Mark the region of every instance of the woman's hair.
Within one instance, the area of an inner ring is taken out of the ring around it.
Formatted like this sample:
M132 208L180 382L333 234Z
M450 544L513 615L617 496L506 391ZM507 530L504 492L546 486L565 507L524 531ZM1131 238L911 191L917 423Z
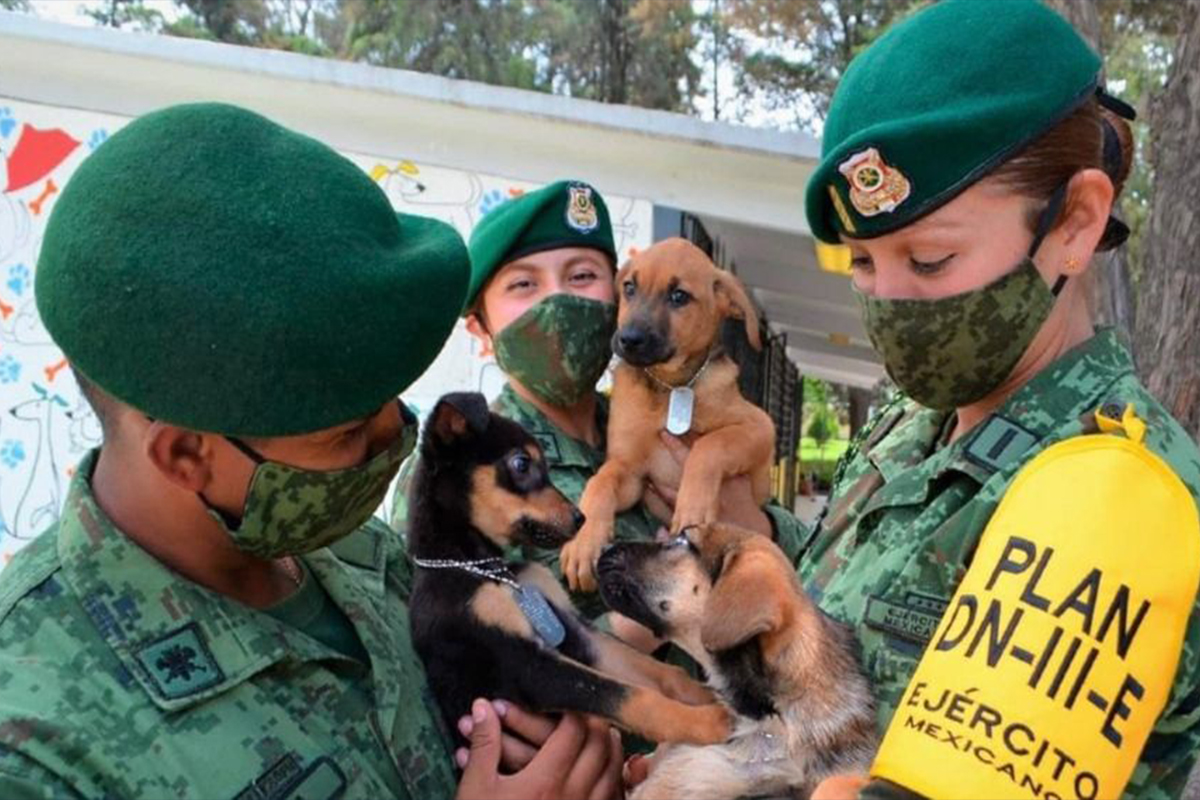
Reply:
M1078 171L1089 168L1101 169L1108 174L1114 186L1114 205L1131 170L1134 145L1132 132L1126 120L1105 108L1093 97L1078 108L993 171L989 177L1008 186L1020 194L1045 202ZM1032 231L1043 206L1031 209L1029 224ZM1102 241L1099 250L1108 249L1118 244Z

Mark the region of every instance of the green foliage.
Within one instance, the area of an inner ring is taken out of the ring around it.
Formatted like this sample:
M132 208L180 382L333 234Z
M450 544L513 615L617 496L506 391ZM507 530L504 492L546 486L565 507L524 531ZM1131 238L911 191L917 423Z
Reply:
M143 0L105 0L97 7L85 8L84 13L101 26L149 32L160 32L163 27L163 17L158 11L145 7Z
M823 453L825 445L838 434L837 419L828 407L821 407L813 414L806 431L807 436L812 438Z
M897 20L928 4L929 0L724 0L723 23L729 33L727 49L739 92L757 95L768 109L791 111L795 127L818 131L838 80L853 57Z
M28 0L0 0L0 9L14 11L27 12L31 10Z

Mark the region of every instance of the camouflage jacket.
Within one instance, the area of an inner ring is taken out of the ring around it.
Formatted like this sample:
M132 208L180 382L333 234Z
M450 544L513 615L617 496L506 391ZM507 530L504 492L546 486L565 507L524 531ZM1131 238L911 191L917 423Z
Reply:
M93 453L78 467L61 521L18 554L0 578L0 797L242 798L327 797L450 797L456 788L450 745L410 641L406 602L412 573L385 524L374 520L346 539L304 557L308 569L350 621L371 659L370 667L346 657L272 617L181 578L124 536L97 506L88 483L96 458Z
M862 447L851 456L798 570L804 585L826 612L852 626L862 646L862 661L878 701L880 731L886 728L923 651L968 565L979 538L1017 471L1050 444L1084 433L1087 417L1106 402L1131 403L1147 425L1145 444L1173 468L1200 504L1200 453L1190 438L1137 380L1130 355L1111 330L1100 330L1092 339L1061 358L1011 397L999 411L961 439L942 446L949 416L906 401L881 414ZM1170 700L1143 752L1125 795L1143 797L1179 796L1200 743L1200 614L1194 609Z
M574 503L578 504L586 484L604 462L604 451L565 434L543 414L506 385L491 407L496 413L519 423L539 441L546 456L553 485ZM622 541L651 539L663 523L639 505L617 516L614 540ZM777 541L791 559L796 558L807 531L795 517L778 506L769 505L766 509L774 527ZM396 490L391 521L393 528L403 535L407 530L407 490L416 458L415 454L402 467ZM572 600L584 616L594 619L608 611L597 593L572 593ZM542 562L561 578L559 551L529 547L521 549L520 558ZM600 432L607 431L607 399L598 395L598 423Z

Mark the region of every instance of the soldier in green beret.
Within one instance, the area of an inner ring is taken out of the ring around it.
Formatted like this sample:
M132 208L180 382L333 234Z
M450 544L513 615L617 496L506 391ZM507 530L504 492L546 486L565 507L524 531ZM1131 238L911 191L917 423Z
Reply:
M617 258L608 208L597 189L580 181L557 181L502 204L482 219L470 238L471 274L465 311L467 327L480 343L483 356L493 355L508 381L493 406L497 412L518 422L538 438L546 454L553 483L575 503L603 461L608 402L595 388L612 358L611 343L616 317L614 276ZM798 553L801 529L793 516L772 505L765 512L754 503L747 480L728 485L723 500L727 516L769 534L774 522L790 551ZM617 517L617 540L648 540L663 523L640 504ZM623 638L648 649L656 646L645 629L615 614L601 619ZM588 617L600 617L606 610L597 593L573 593L575 603ZM394 506L392 525L397 530L406 530L407 507L404 498L406 464ZM561 576L558 551L529 548L524 557L540 560ZM671 497L673 487L661 487L662 496Z
M0 797L66 797L448 797L456 791L455 755L410 640L407 603L412 576L398 537L372 515L416 438L416 420L396 396L429 365L453 327L470 274L462 238L443 222L394 212L380 189L353 164L322 144L232 105L198 104L172 107L132 121L84 162L61 195L46 229L36 275L37 304L48 331L67 356L104 429L104 445L80 462L59 524L18 553L3 575L0 616ZM606 726L569 715L558 723L480 700L465 726L473 745L458 789L460 796L611 795L620 792L620 746Z
M1130 354L1113 330L1094 328L1086 296L1095 253L1120 245L1129 231L1109 214L1131 164L1130 108L1102 91L1099 59L1064 20L1035 0L996 3L944 0L897 24L851 63L835 93L825 125L821 161L806 189L807 220L817 239L851 247L854 284L868 334L903 397L881 413L843 463L826 512L798 565L802 582L824 611L854 628L878 705L880 731L899 724L915 698L910 681L963 576L983 568L971 562L984 529L1025 465L1056 443L1096 432L1098 416L1121 420L1127 407L1145 424L1143 444L1184 487L1184 504L1200 502L1200 456L1195 443L1137 379ZM1200 746L1200 622L1193 585L1161 583L1151 574L1140 587L1161 605L1192 609L1182 644L1158 665L1171 690L1148 738L1109 736L1130 754L1130 770L1109 796L1179 797ZM920 765L931 774L985 766L975 746L984 741L994 769L1042 768L1051 758L977 724L975 744L945 747L946 763ZM1072 730L1038 730L1038 734L1065 754L1087 732L1135 712L1110 687L1089 685L1078 698L1063 691L1076 724ZM1115 749L1057 761L1045 783L1011 777L1013 797L1089 796L1090 773L1115 757ZM1058 670L1065 654L1025 642L995 657L1029 672L1029 686L1042 688L1032 653ZM1054 564L1089 563L1092 529L1054 531ZM1099 517L1122 502L1124 490L1099 470L1081 491L1094 500ZM1187 527L1128 535L1129 550L1194 541L1200 532ZM1065 625L1100 601L1083 589L1054 610ZM977 654L978 669L961 675L962 685L986 694L992 666ZM819 794L830 798L862 783L826 786ZM1042 613L1037 593L1025 597L1027 614ZM1080 661L1062 674L1074 680L1087 647L1079 644ZM878 781L866 793L889 795ZM1123 429L1135 440L1135 422Z

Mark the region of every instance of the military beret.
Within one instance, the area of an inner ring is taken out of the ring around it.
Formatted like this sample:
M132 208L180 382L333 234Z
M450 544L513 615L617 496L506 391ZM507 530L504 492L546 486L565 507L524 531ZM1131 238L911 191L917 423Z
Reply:
M1097 91L1101 61L1066 20L1037 0L1010 0L1000 3L971 0L942 0L896 25L851 62L835 91L822 135L822 159L806 187L806 214L815 238L835 244L840 234L867 239L894 231L939 208L1071 113Z
M403 390L429 366L451 331L461 307L470 269L463 240L450 226L431 219L395 213L381 189L355 165L325 145L236 106L206 103L174 106L140 117L109 138L78 168L58 200L45 231L36 274L37 307L49 333L76 369L110 395L154 418L192 429L242 436L280 436L312 432L367 415Z
M588 184L577 181L559 181L505 202L484 216L473 231L470 239L471 275L466 304L471 305L490 276L501 266L523 256L546 250L569 247L586 247L603 251L615 264L616 256L611 223L607 207L600 193Z

